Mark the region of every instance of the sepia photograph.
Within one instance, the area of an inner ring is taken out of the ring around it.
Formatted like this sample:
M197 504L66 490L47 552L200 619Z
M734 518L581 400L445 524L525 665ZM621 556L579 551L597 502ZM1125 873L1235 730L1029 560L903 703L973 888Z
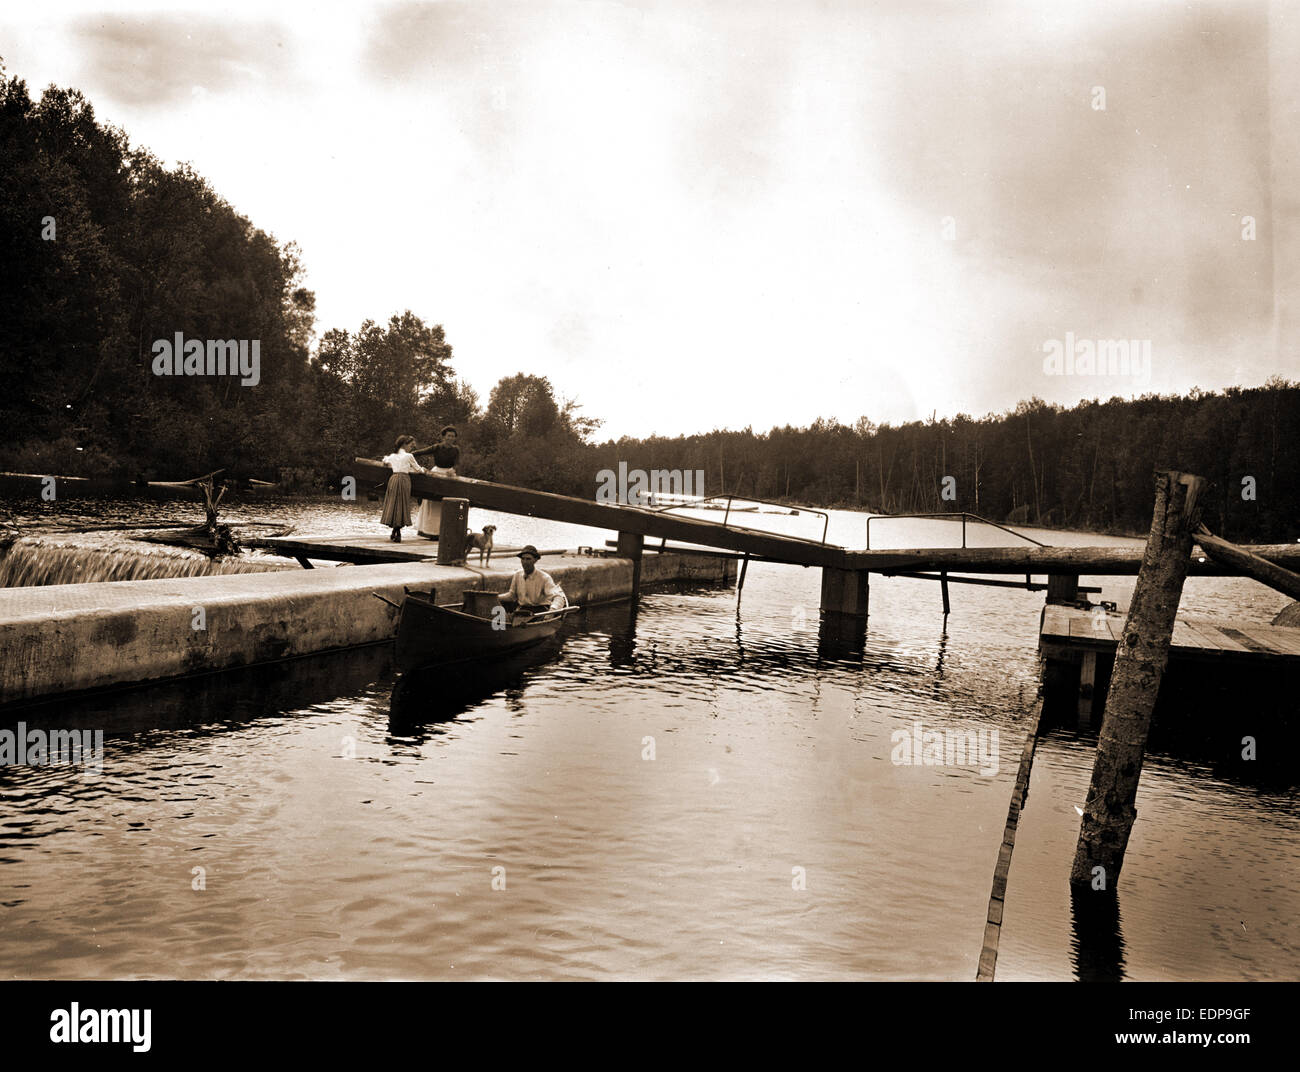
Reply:
M1005 1001L996 984L1162 984L1092 1024L1114 1046L1250 1047L1253 985L1238 1000L1180 1008L1180 985L1300 981L1300 4L1294 0L49 0L0 10L0 982L114 984L112 1008L50 990L48 1018L23 1028L57 1049L152 1047L131 983L874 982L959 984L943 1000Z

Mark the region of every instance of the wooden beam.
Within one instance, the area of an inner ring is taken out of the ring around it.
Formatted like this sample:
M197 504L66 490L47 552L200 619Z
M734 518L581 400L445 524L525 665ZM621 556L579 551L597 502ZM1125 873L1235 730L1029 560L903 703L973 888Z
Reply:
M1227 541L1213 535L1205 526L1201 524L1196 533L1196 541L1209 557L1233 569L1295 599L1300 600L1300 576Z
M1013 581L996 578L970 577L946 575L946 580L950 583L957 583L1008 588L1031 591L1043 591L1046 585L1023 581ZM940 575L933 573L891 572L885 576L892 577L932 580L941 580ZM1079 594L1101 594L1102 587L1080 586L1076 589Z
M1180 596L1189 566L1193 531L1199 523L1198 497L1204 483L1202 478L1169 470L1156 473L1156 499L1152 524L1126 622L1118 646L1109 690L1106 698L1095 761L1070 878L1073 887L1114 892L1136 813L1135 802L1151 717L1168 656Z
M876 551L845 551L844 567L865 569L880 573L926 572L949 571L981 574L1135 576L1140 572L1144 553L1141 548L1113 547L1026 547L892 549ZM1241 549L1286 568L1300 570L1300 544L1246 546ZM1239 569L1210 560L1201 561L1189 551L1189 576L1236 576Z

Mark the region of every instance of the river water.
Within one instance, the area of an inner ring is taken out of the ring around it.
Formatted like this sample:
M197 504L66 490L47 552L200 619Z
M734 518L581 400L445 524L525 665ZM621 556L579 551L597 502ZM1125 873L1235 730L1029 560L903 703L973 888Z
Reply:
M58 766L0 767L0 977L244 979L974 979L992 879L1039 671L1035 646L1042 593L954 585L946 622L932 581L873 578L866 640L846 647L818 634L819 571L751 563L744 590L684 587L584 613L558 644L489 672L441 672L395 685L390 650L372 648L5 714L2 723L104 729L103 773ZM1067 883L1096 738L1054 729L1040 743L1010 874L997 978L1263 979L1300 978L1300 805L1294 776L1260 781L1177 751L1149 755L1114 918L1082 919ZM377 505L293 501L233 508L226 519L293 521L301 533L377 532ZM1182 606L1195 614L1267 622L1286 600L1246 580L1190 579ZM975 730L992 749L981 766L900 765L891 733ZM81 518L180 517L182 508L112 503L14 504L30 538ZM600 545L609 534L475 510L472 525L496 522L498 544ZM954 546L962 536L954 522L873 521L871 546ZM819 536L815 516L748 515L753 527ZM830 541L862 547L865 515L832 511ZM1023 529L1045 543L1117 545L1136 541ZM1133 579L1086 580L1126 607ZM1003 532L971 529L971 543L1011 543ZM1223 710L1229 745L1243 711Z

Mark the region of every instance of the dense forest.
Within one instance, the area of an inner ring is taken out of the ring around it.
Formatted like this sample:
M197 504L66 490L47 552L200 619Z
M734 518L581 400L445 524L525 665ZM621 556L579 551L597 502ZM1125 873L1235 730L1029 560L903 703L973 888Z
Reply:
M967 510L991 518L1110 531L1143 531L1150 519L1154 467L1177 466L1213 481L1206 521L1231 539L1293 539L1300 535L1300 385L1276 377L1263 387L1172 397L1087 401L1067 410L1032 399L1008 414L885 424L818 420L812 426L593 443L599 425L536 371L503 378L484 403L457 374L445 329L408 312L315 336L315 297L304 285L298 250L252 226L187 165L169 169L114 128L100 124L81 93L52 86L35 102L20 79L6 79L0 64L0 365L7 389L0 395L0 470L119 478L181 479L216 469L280 482L287 490L322 491L338 485L353 456L386 454L399 431L431 444L443 423L460 428L461 474L591 497L605 468L704 470L706 491L900 512ZM190 340L258 340L260 363L256 384L245 386L236 375L156 375L156 342L180 336Z
M627 461L630 468L704 469L706 491L858 507L882 513L967 511L992 519L1120 533L1144 533L1150 525L1155 468L1178 468L1206 477L1212 484L1204 509L1207 524L1216 531L1240 540L1300 539L1300 384L1274 377L1264 387L1209 393L1193 390L1188 396L1086 401L1068 409L1035 398L1002 415L933 419L890 426L860 418L853 427L821 419L808 428L775 428L766 434L728 431L699 436L608 443L590 448L593 470Z

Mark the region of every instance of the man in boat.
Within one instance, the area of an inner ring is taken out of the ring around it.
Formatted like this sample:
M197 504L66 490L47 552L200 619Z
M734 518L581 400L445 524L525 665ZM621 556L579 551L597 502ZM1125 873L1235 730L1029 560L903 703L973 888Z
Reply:
M514 574L508 590L499 596L501 603L512 611L511 624L517 624L536 613L548 610L559 610L567 607L567 600L562 589L549 574L536 568L540 555L534 545L526 545L518 554L522 568Z

